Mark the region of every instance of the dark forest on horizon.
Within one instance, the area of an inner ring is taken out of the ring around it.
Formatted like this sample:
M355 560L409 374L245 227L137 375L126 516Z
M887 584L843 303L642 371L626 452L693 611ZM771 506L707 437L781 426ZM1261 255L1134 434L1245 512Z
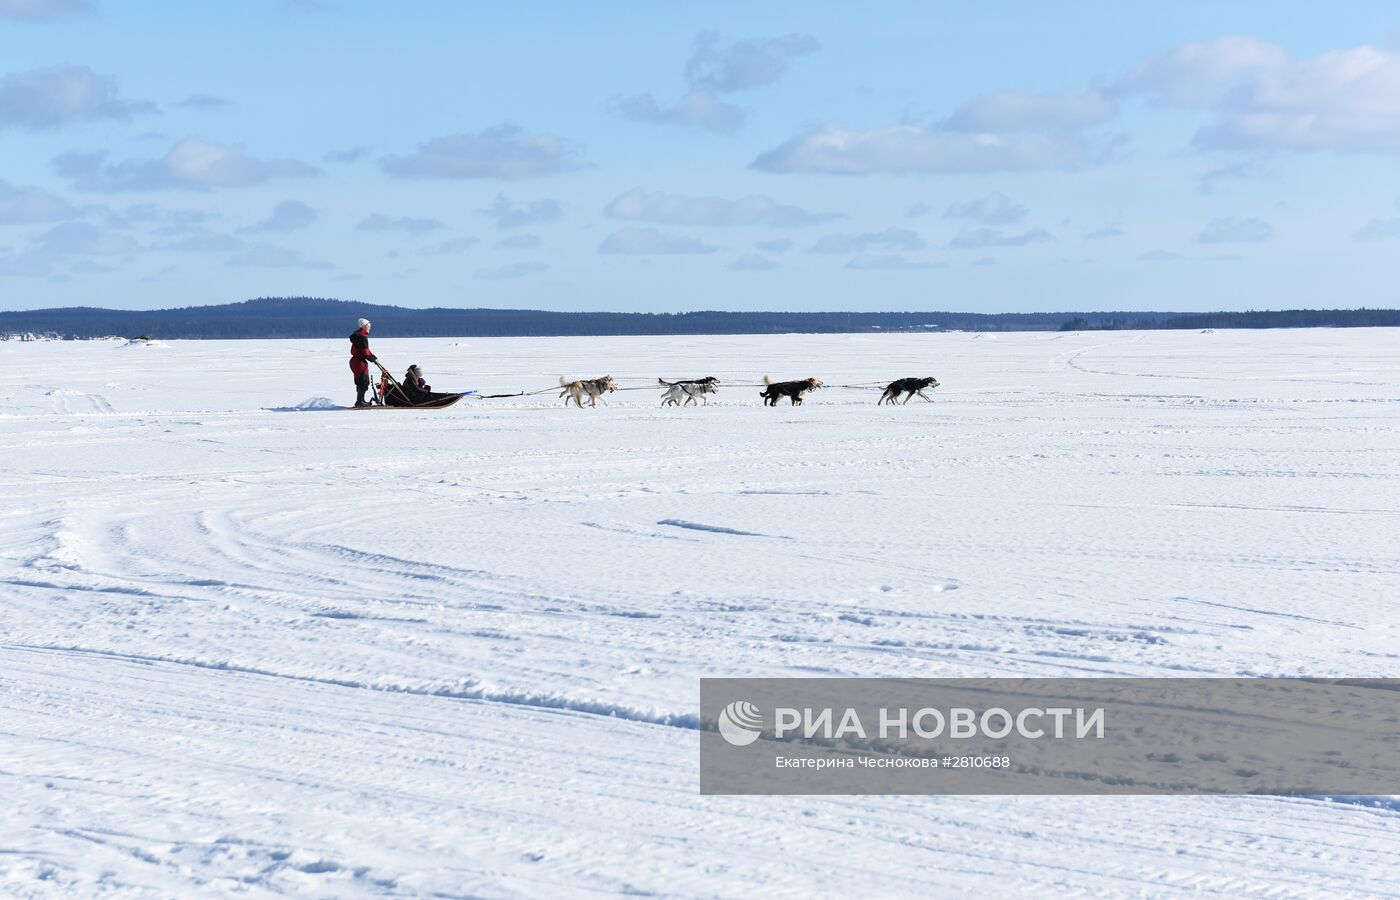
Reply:
M563 312L546 310L411 308L315 298L265 298L221 305L159 310L117 310L88 307L0 312L0 334L41 334L73 339L145 335L165 339L342 338L360 315L374 320L385 337L666 335L966 331L1052 331L1400 326L1400 309L1293 310L1189 313L1175 312L1058 312L1012 313L930 312L751 312L703 311L680 313Z

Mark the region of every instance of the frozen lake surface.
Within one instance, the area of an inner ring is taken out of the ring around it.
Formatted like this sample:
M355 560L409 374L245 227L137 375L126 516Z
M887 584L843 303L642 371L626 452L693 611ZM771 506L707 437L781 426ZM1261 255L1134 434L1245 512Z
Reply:
M438 412L316 410L317 398L352 399L345 341L0 344L0 893L171 897L205 890L250 896L595 895L1169 894L1179 890L1238 896L1391 894L1400 864L1400 803L1316 798L699 797L694 713L700 676L1400 676L1400 333L1359 330L524 339L372 340L395 374L418 362L435 388L508 392L612 373L624 387L711 374L726 382L707 408L659 409L659 390L619 391L597 410L564 409L555 395L468 401ZM829 387L800 407L763 408L752 385L764 374L854 384L909 375L937 375L936 402L877 408L878 391Z

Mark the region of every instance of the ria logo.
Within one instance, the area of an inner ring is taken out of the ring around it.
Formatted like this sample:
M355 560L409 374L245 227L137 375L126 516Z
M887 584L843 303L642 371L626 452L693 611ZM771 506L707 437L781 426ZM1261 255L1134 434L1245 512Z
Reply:
M738 747L747 746L759 738L762 727L762 713L753 703L741 700L732 702L723 708L718 717L718 730L727 742Z

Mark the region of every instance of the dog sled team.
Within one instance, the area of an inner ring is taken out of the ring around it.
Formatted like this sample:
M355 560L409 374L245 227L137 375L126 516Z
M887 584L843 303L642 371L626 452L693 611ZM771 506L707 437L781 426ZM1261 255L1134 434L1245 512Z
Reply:
M697 397L701 403L708 405L708 395L718 391L720 380L714 376L678 381L657 380L663 390L661 406L697 405ZM570 380L564 376L560 378L560 396L567 406L570 401L582 409L586 397L590 407L596 407L606 394L617 390L616 380L610 375L588 380ZM806 393L825 386L822 381L814 377L794 381L776 382L768 376L763 376L764 388L759 394L766 406L777 406L781 399L787 398L791 405L802 405ZM884 389L876 405L901 403L906 405L915 395L932 403L932 399L923 391L939 387L938 379L931 377L906 377L891 382Z
M423 371L416 364L409 367L402 382L395 380L369 348L369 336L372 326L369 320L361 318L349 339L351 344L350 364L357 392L354 408L390 407L403 408L442 408L461 398L466 393L435 393L424 380ZM708 405L708 396L718 392L720 381L714 375L700 378L672 381L658 378L658 386L663 389L661 406ZM560 396L566 406L571 402L578 408L596 408L600 399L606 404L605 395L620 389L612 375L592 379L559 378ZM764 388L759 395L766 406L777 406L784 397L794 406L802 405L805 394L825 386L822 381L814 377L798 380L777 382L764 375ZM933 402L924 391L940 386L934 377L904 377L891 382L884 389L876 405L906 404L915 396ZM371 385L368 367L371 363L379 367L382 377L378 385ZM366 400L366 393L373 390L373 400Z

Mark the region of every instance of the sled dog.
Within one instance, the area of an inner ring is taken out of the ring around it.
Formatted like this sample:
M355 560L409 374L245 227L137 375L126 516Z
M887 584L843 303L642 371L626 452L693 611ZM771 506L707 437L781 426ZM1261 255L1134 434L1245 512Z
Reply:
M713 376L707 376L703 378L683 381L669 382L663 379L658 379L659 385L666 388L663 396L661 405L694 405L697 395L704 404L708 404L708 394L717 392L718 379Z
M606 393L616 391L616 383L610 374L603 377L589 380L570 380L565 377L561 376L560 380L561 390L559 396L564 399L565 406L571 400L581 409L584 396L588 398L590 407L596 407L598 400Z
M915 394L927 401L932 402L931 398L922 392L926 388L936 388L940 385L936 378L930 377L908 377L899 379L891 383L886 387L877 404L883 404L887 402L892 405L898 400L901 394L906 394L902 404L906 404Z
M803 401L803 394L808 391L822 387L823 383L818 379L814 377L796 381L780 382L773 382L769 376L764 376L763 381L767 387L760 393L766 406L776 406L781 397L787 396L793 405L800 405Z

